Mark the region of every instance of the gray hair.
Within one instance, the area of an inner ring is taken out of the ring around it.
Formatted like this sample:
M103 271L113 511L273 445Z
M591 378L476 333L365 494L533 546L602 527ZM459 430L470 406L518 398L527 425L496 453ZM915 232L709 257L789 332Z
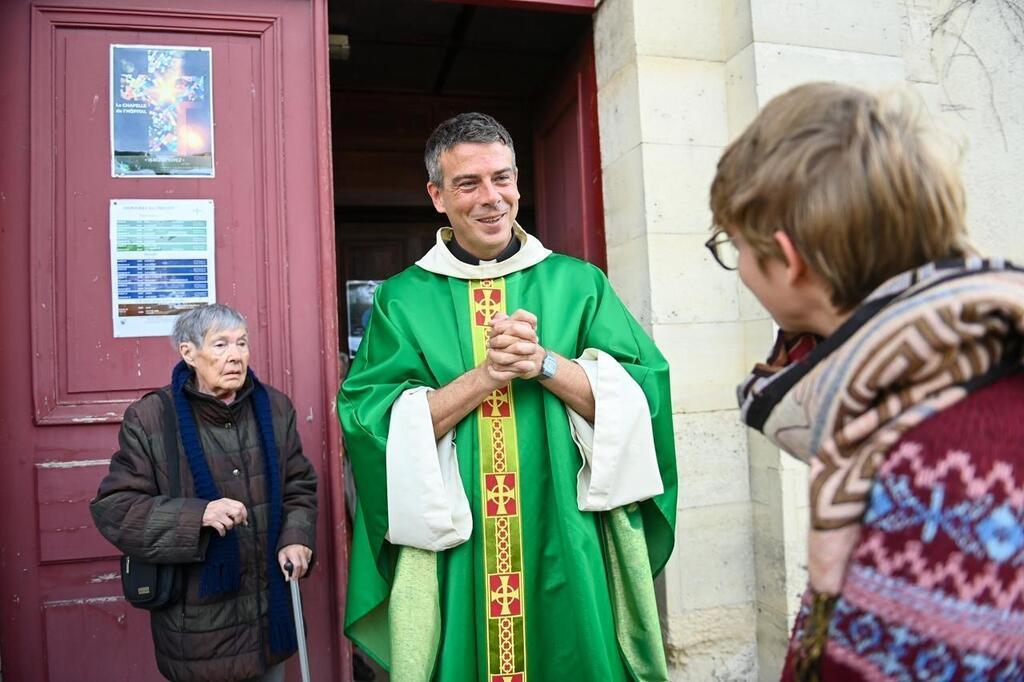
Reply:
M191 343L198 347L202 346L203 341L207 333L215 331L247 327L246 319L238 312L226 305L215 303L197 307L179 315L175 322L171 338L176 350L183 343Z
M424 159L429 181L438 187L443 187L443 175L440 165L440 155L461 143L490 143L499 142L508 147L512 155L512 166L516 167L514 145L510 134L497 120L486 114L474 112L460 114L448 119L436 127L426 142Z

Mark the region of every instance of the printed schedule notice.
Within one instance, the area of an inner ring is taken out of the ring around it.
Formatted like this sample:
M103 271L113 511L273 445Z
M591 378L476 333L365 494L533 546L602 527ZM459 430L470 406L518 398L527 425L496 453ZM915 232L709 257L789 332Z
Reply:
M213 247L213 202L206 200L113 200L111 204L111 241L114 335L120 337L165 335L169 333L177 315L196 306L215 301L215 285Z

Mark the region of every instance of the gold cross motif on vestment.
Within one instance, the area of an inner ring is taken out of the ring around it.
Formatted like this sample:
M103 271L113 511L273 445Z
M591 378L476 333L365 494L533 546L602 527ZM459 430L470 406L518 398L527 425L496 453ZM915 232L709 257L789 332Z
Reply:
M482 299L476 302L476 311L482 315L482 325L489 325L494 315L501 311L501 304L493 300L493 295L496 290L490 289L481 289Z
M500 583L499 588L491 590L491 599L501 607L501 616L507 616L512 614L510 607L513 601L519 599L519 589L510 586L509 581L511 576L507 575L498 576Z
M511 513L508 507L509 504L514 502L516 498L515 489L507 484L507 480L510 476L502 474L495 476L495 485L487 491L487 499L497 505L497 515L507 515Z
M490 409L489 417L501 417L502 413L501 409L508 401L508 399L504 392L498 391L493 391L484 402Z

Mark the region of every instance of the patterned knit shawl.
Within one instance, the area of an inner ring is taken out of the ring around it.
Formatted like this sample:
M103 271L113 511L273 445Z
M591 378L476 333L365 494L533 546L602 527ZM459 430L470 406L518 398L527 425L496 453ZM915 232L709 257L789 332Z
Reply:
M894 277L872 293L837 330L796 362L790 361L794 348L804 340L781 336L768 365L759 365L738 389L743 421L810 466L811 535L809 545L811 586L820 591L834 592L841 583L847 560L857 540L860 522L875 473L892 446L911 428L982 386L1021 367L1024 332L1024 271L1002 260L973 258L933 263Z

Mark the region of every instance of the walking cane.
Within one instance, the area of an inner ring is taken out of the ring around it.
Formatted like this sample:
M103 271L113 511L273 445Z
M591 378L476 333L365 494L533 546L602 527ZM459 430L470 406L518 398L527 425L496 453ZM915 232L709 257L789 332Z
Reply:
M300 591L298 580L291 580L294 567L291 561L286 561L285 565L285 569L288 573L289 577L288 581L291 589L291 594L301 672L302 678L302 682L310 682L310 676L303 617Z

